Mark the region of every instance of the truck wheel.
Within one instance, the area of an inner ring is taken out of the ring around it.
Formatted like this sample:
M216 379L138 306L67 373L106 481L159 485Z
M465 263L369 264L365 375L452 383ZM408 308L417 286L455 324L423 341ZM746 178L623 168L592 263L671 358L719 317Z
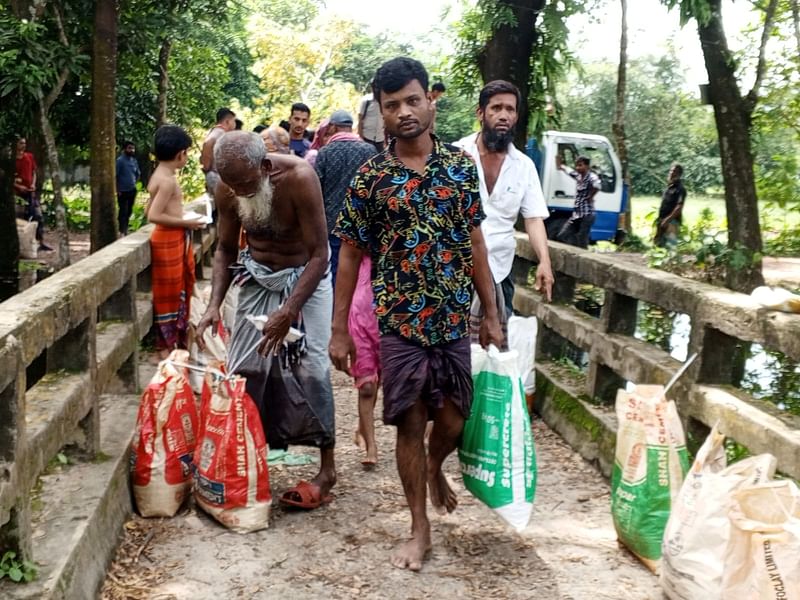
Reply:
M618 246L623 245L627 237L627 232L623 229L617 229L613 242Z

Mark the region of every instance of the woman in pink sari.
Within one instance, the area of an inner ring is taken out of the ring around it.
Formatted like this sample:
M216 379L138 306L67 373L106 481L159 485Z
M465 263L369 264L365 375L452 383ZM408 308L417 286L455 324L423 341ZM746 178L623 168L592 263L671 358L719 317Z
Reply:
M328 141L333 132L333 128L330 125L330 119L324 119L319 125L316 131L310 147L304 157L307 162L313 167L315 166L317 154L322 147L327 144Z

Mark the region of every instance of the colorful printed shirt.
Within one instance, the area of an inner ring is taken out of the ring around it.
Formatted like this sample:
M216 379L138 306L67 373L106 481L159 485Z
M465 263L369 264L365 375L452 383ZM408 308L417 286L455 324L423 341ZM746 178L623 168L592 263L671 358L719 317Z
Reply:
M445 344L468 336L468 316L472 292L473 263L470 231L485 219L480 201L478 173L472 159L456 147L443 144L433 135L434 149L427 161L424 174L408 169L395 155L393 142L384 152L373 157L360 168L347 192L335 233L346 242L370 252L373 263L372 282L380 333L398 335L425 346Z

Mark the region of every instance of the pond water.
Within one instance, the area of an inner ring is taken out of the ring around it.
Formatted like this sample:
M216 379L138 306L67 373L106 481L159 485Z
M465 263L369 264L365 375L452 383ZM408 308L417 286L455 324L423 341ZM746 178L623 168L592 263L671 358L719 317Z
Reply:
M800 364L789 360L782 353L766 349L757 344L752 344L749 355L745 364L745 372L740 387L757 398L773 402L779 409L785 410L793 414L800 415Z
M677 360L683 362L687 359L689 342L691 330L691 320L689 315L668 311L656 305L639 301L637 309L637 323L634 337L641 340L655 345L668 353Z
M743 347L746 352L744 371L741 381L735 383L736 387L751 394L756 398L773 403L781 410L800 415L800 365L779 352L767 349L758 344L748 344L743 342ZM668 311L656 305L640 302L638 308L638 315L635 337L659 347L681 362L687 360L689 340L691 331L691 318L685 314Z
M21 260L19 270L19 292L26 290L46 278L54 272L51 268L37 261L31 261Z
M767 349L758 344L742 344L746 352L743 378L735 385L755 398L771 402L781 410L800 415L800 363L794 362L779 352ZM680 362L686 361L689 353L689 343L692 324L689 315L666 310L659 306L639 301L637 311L637 322L634 337L658 347ZM581 284L576 287L573 305L579 310L595 318L599 318L604 299L603 288ZM561 350L560 356L552 356L555 360L565 362L584 373L588 370L589 354L568 342Z

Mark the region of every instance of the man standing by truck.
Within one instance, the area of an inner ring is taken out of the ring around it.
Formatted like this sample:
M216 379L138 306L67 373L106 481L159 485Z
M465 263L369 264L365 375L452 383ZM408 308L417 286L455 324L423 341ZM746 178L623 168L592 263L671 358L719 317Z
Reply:
M674 247L677 243L677 239L680 228L682 216L682 210L687 194L681 180L683 167L676 163L671 166L668 176L668 185L663 194L656 224L656 231L653 242L660 247Z
M575 202L572 215L556 236L557 241L588 249L591 229L596 217L594 203L594 198L601 187L601 181L597 174L590 169L590 159L585 156L580 156L576 159L574 171L566 171L561 155L556 155L557 168L565 172L576 181Z
M544 221L549 214L535 167L532 161L513 145L521 95L517 87L508 81L496 80L488 83L480 92L477 115L482 131L465 137L456 143L473 157L479 173L481 200L486 217L482 225L487 248L490 268L497 288L498 306L506 306L506 316L512 313L513 285L510 275L516 248L514 226L518 216L522 215L529 241L539 260L536 277L536 286L549 302L551 295L553 280ZM479 308L473 305L473 317Z

